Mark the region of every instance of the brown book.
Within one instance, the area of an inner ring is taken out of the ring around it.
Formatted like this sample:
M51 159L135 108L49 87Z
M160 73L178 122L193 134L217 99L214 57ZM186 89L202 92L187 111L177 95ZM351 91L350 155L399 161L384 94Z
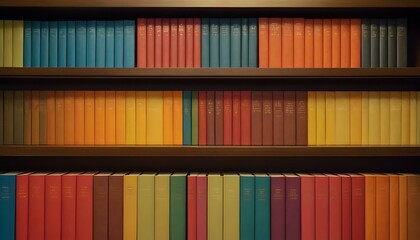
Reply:
M224 144L224 121L223 117L224 113L224 108L223 100L224 96L223 91L216 91L215 94L215 145L216 145L220 146Z
M114 173L108 177L108 237L109 240L123 240L123 193L124 177L125 173Z
M215 91L207 91L207 102L206 100L207 106L207 145L215 145Z
M284 145L296 145L296 93L293 91L286 91L288 92L284 92Z
M263 104L262 121L262 145L273 145L273 92L271 91L264 91L262 95L263 101L262 106Z
M284 145L284 110L283 95L284 95L283 91L274 91L273 94L273 145Z
M254 91L252 92L251 101L251 145L262 145L262 91Z
M307 121L308 121L307 92L305 91L297 91L296 94L296 145L308 145L308 126Z
M408 215L407 220L407 239L411 240L412 239L420 239L420 182L420 175L409 174L411 175L407 175L407 207L408 205L407 212Z
M110 173L100 173L93 176L93 240L99 240L108 239L108 189L109 179Z

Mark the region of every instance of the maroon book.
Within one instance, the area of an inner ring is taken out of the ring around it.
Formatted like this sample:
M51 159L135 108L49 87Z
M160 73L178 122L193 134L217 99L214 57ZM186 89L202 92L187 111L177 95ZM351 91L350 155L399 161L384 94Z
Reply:
M302 240L315 240L315 180L314 176L307 174L302 174L298 176L300 176L301 182L301 213L302 221L301 220L302 227L301 225Z
M216 91L215 94L215 145L222 146L224 143L224 122L223 118L224 112L224 103L223 105L224 92L222 91Z
M223 94L223 126L224 124L223 131L224 137L223 141L223 145L232 145L232 116L233 118L232 111L232 96L233 92L231 91L224 91Z
M352 198L351 202L352 220L351 227L352 225L352 240L357 240L365 238L365 210L364 212L365 206L365 183L364 176L360 175L352 174L351 177L351 194Z
M264 91L262 96L263 100L262 124L262 145L273 145L273 95L272 91Z
M93 180L93 240L107 240L108 238L108 184L110 173L102 173L94 175Z
M286 240L301 240L301 184L300 177L296 175L292 174L285 174L286 178Z
M241 92L239 91L233 91L232 96L232 145L236 146L241 145Z
M110 175L108 179L108 221L108 240L123 240L123 191L124 177L125 173L115 173Z
M329 239L334 240L338 239L338 240L342 239L341 220L342 222L342 198L341 200L342 192L342 187L341 178L336 175L330 174L326 176L328 176L329 182L329 211L328 209L329 215L328 219L329 223Z
M284 145L296 145L296 105L295 92L289 91L285 92L284 93Z
M273 94L273 145L284 145L284 112L283 95L284 95L282 91L274 91Z
M251 145L262 145L262 91L253 91L251 97Z
M297 91L296 94L296 145L300 145L303 146L308 144L308 138L307 140L308 132L308 118L307 113L308 115L307 100L307 92L305 91Z
M341 239L344 240L351 240L351 208L351 179L349 175L339 175L341 179L342 190L341 193L341 224L342 234Z
M207 120L207 145L215 145L215 91L207 91Z
M285 230L286 226L286 222L285 207L286 207L285 192L286 187L285 186L286 183L285 176L281 174L270 174L271 182L271 239L281 240L285 240L286 238Z

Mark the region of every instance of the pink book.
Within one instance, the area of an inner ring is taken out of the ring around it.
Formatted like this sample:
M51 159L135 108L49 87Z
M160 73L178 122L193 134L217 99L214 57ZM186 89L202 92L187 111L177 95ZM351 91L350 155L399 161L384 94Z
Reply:
M162 21L162 67L165 68L169 68L170 66L170 22L169 18L163 18Z
M146 51L147 53L146 40L146 19L144 18L141 18L137 19L137 67L140 68L146 68L146 61L147 57Z
M185 52L186 46L186 30L185 28L186 22L185 18L179 18L178 21L178 68L185 68L186 58L186 50Z
M186 24L185 28L186 32L186 42L185 46L186 50L186 67L189 68L193 68L194 64L194 19L192 18L187 18L186 20Z
M162 19L160 18L155 18L155 34L154 38L155 42L155 54L154 61L155 59L154 67L157 68L161 68L162 66Z
M201 66L201 19L199 18L194 18L194 47L193 51L194 57L194 68L200 68Z
M197 177L197 240L207 240L207 175L205 174L199 174Z
M177 68L178 66L178 19L176 18L171 18L170 21L170 67L173 68Z
M146 39L147 55L146 60L147 58L147 68L154 68L154 61L155 63L154 56L155 56L154 52L155 48L154 44L155 44L154 38L155 32L154 30L155 26L155 22L153 18L148 18L146 21Z

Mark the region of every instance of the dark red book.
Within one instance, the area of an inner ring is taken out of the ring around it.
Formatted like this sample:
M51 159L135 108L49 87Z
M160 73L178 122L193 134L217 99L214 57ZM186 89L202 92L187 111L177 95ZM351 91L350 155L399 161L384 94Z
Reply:
M102 173L94 175L93 180L93 240L108 240L108 207L109 185L109 179L110 173Z
M52 174L46 175L45 180L45 240L56 240L61 238L61 216L62 210L61 206L62 200L61 202L62 193L61 195L62 185L62 179L63 173L54 173Z
M29 203L28 199L29 193L29 173L24 173L16 176L16 236L16 240L28 240L28 213Z
M270 174L271 188L271 239L282 240L286 240L286 216L285 212L286 202L285 196L286 184L286 179L284 175L280 174Z
M352 224L351 222L352 230L352 240L357 240L364 239L365 235L365 185L364 176L352 174L351 177L351 194L352 202L351 200Z
M262 91L252 91L251 108L251 145L262 145L262 99L263 101L262 95Z
M155 58L155 39L154 41L155 33L155 23L154 18L147 18L146 21L146 46L147 50L146 57L146 64L147 68L154 68Z
M286 178L286 240L301 240L301 181L299 176L292 174L285 174Z
M263 108L262 115L262 145L273 145L273 95L272 91L263 91L262 97L263 101L262 104Z
M316 225L315 220L315 180L314 176L307 174L302 174L298 176L300 176L301 182L301 209L302 219L301 224L302 222L301 230L302 236L302 240L315 240L315 229Z
M308 138L307 140L308 132L308 117L307 96L307 92L305 91L297 91L296 94L296 145L298 145L303 146L308 145Z
M251 91L241 91L241 126L240 124L241 130L241 145L243 145L247 146L251 145Z
M207 117L206 121L207 125L207 145L215 145L215 91L207 91L206 97L207 109Z
M219 146L224 145L224 141L223 143L224 137L224 118L223 113L224 115L223 104L223 100L224 96L223 95L223 91L216 91L215 94L215 145Z
M351 179L349 175L339 175L341 179L341 211L341 223L342 235L341 239L344 240L351 240L351 218L352 220L351 213L351 190L352 188L351 183Z
M284 93L284 145L296 145L296 96L295 92L291 91L287 91L285 92Z
M185 50L186 54L185 65L186 68L193 68L194 66L194 19L192 18L186 18L186 24L185 29L186 35Z
M207 175L203 174L199 174L197 177L197 240L207 240Z
M232 123L233 125L232 116L232 91L224 91L223 94L223 132L224 136L223 141L223 145L232 145Z
M232 145L237 146L241 145L241 92L239 91L233 91L232 94Z
M198 139L199 143L197 143L201 146L205 146L207 143L207 105L206 101L207 97L207 92L205 91L199 91L199 100L198 98L199 103L199 107L198 111L199 111L198 115L199 129Z
M325 175L314 175L315 179L315 220L316 224L315 235L316 239L328 239L329 233L328 224L329 224L328 220L329 208L329 197L328 199L329 194L328 177Z
M70 173L62 176L62 217L61 224L62 234L61 236L62 240L72 240L76 239L76 195L77 177L80 173Z
M28 222L28 239L33 240L44 240L45 238L45 181L46 173L35 173L29 175L29 199Z
M162 18L155 18L154 35L155 33L154 38L155 43L154 45L155 49L154 50L155 54L154 59L154 68L161 68L162 66L162 55L163 57L162 50Z
M277 146L280 145L284 145L284 108L283 97L284 93L281 91L273 91L273 145Z
M89 173L84 173L77 176L76 199L76 239L81 240L92 240L93 234L93 179L94 173L88 172Z
M108 191L108 227L108 240L123 240L123 193L124 177L125 173L113 173L108 179L109 190Z
M186 19L184 18L178 18L178 68L185 68L186 66L186 25Z
M342 203L341 199L342 193L341 178L336 175L327 175L329 183L329 240L341 240L342 233L341 228L342 224L341 223L342 216L341 215L342 207Z
M188 229L187 235L187 239L190 240L196 240L197 238L197 174L191 174L188 176L187 189L188 194L187 205L188 203L187 210L187 231Z

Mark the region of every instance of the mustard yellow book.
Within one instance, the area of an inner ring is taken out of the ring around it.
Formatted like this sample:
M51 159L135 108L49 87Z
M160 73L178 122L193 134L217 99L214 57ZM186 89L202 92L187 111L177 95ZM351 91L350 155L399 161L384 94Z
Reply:
M325 101L326 103L325 96L325 92L318 91L317 93L316 91L316 110L317 108L316 115L316 126L317 124L316 131L317 129L316 136L316 145L325 145L326 143L326 108Z
M0 20L0 67L3 67L4 63L4 48L3 50L4 42L4 21L2 20Z
M402 138L402 96L401 92L391 92L390 95L390 105L389 126L390 132L389 136L390 136L389 144L394 145L401 145ZM381 123L382 125L382 121L381 119Z
M326 131L325 138L326 145L332 145L336 144L336 132L338 129L336 131L336 96L335 92L334 92L329 91L325 93L325 111L326 117L325 122L326 126L325 131Z
M126 94L126 144L132 145L136 143L136 100L135 91L127 91Z
M116 144L120 145L125 144L126 139L125 134L126 136L126 119L125 121L126 115L126 91L116 91L116 129L115 127L116 133Z
M174 108L173 99L173 95L172 91L164 91L163 94L163 135L164 133L163 141L164 145L172 145L174 140L174 130L173 126L174 122L174 117L173 106Z
M312 91L309 91L308 94L308 145L316 145L316 92Z
M355 91L351 91L353 92L350 92L350 145L361 145L362 143L362 92Z
M155 238L155 216L154 218L155 212L155 175L157 175L153 173L147 174L144 173L138 176L138 200L137 204L138 208L138 215L137 230L138 228L137 240L147 240Z
M339 145L350 145L350 92L344 91L337 91L336 94L336 144Z
M146 91L136 91L136 144L145 145L146 143L146 127L147 129L146 120Z
M23 48L24 28L24 24L23 20L13 20L13 54L12 52L13 58L13 67L23 67Z
M417 92L416 109L416 120L417 118L416 122L420 121L420 92ZM416 127L416 139L417 145L420 145L420 126Z
M380 92L375 92L371 91L373 92L369 92L369 123L368 127L369 137L369 145L377 145L381 144L380 133L381 133L380 116L381 109L380 105Z
M123 200L124 204L123 209L123 240L133 240L137 239L137 207L138 201L137 203L138 179L139 173L131 173L124 176L124 196Z
M236 240L240 240L240 183L240 179L239 175L235 174L229 174L223 176L223 239Z
M159 174L155 176L155 214L154 218L155 222L154 223L155 227L154 228L154 232L155 240L169 240L170 226L169 227L170 215L170 174Z
M391 107L390 102L390 92L380 92L380 144L383 145L389 145L390 143L390 128L391 130L390 120L391 116L390 115Z
M105 143L105 105L105 91L95 91L95 109L94 114L95 114L94 118L95 126L95 137L94 142L95 140L95 145L104 145Z
M223 176L219 174L208 174L208 193L207 210L208 214L207 219L207 228L208 240L218 240L223 239Z
M174 121L173 126L174 131L173 135L174 137L173 144L176 145L182 145L183 143L183 98L182 91L173 91L173 99L174 103L173 110Z
M417 103L416 99L417 97L417 93L413 91L411 92L410 93L410 145L416 145L417 125Z
M4 53L3 62L3 66L6 67L13 67L13 21L11 20L4 20L4 25L3 44L3 55Z
M146 143L149 145L163 145L163 91L147 91L147 108L146 106L147 112L146 116L147 118L147 124Z
M402 92L401 95L401 141L400 145L409 145L410 143L410 92ZM391 127L391 142L392 140L392 133L393 129ZM392 117L391 120L392 122Z
M363 93L362 91L361 108L362 106L361 113L361 135L362 145L369 145L369 92L365 91Z

